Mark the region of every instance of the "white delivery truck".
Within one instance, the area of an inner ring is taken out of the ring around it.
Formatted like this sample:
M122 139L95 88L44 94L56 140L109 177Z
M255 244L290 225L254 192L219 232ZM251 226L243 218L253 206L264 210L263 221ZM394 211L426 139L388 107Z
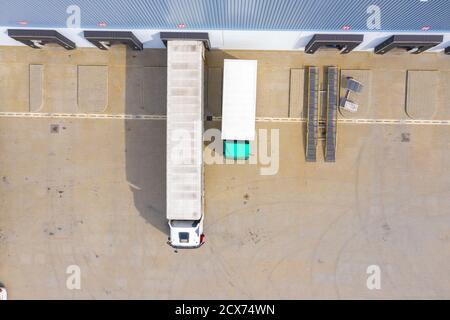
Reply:
M203 224L204 217L203 212L203 100L204 62L204 46L203 41L173 40L167 42L167 120L166 191L166 213L170 229L169 243L175 248L195 248L200 246L204 243Z
M225 158L240 159L248 159L250 152L249 142L254 140L255 136L256 98L257 78L257 60L250 60L224 59L223 84L222 123L221 137L223 141L224 151Z

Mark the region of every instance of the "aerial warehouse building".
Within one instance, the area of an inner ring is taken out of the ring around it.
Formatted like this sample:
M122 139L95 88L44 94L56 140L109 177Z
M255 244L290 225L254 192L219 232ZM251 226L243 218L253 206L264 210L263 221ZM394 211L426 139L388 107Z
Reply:
M198 247L204 242L203 227L204 214L203 195L203 164L202 160L203 138L203 114L204 52L205 48L203 41L181 40L168 40L167 45L167 137L166 176L167 180L166 191L166 213L170 229L170 236L169 241L172 246L183 248L193 248Z
M257 81L257 60L244 60L224 59L223 84L222 121L222 126L221 137L223 141L224 153L225 158L238 159L248 159L250 152L249 142L254 140L255 136L256 95Z

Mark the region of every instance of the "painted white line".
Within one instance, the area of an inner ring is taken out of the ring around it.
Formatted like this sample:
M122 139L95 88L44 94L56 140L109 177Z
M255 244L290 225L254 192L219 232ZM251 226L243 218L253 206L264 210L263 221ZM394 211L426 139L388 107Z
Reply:
M351 124L389 124L418 125L450 125L450 120L425 120L405 119L338 119L338 123Z
M143 115L121 114L100 114L66 113L42 113L20 112L0 112L0 118L60 118L83 119L108 119L131 120L166 120L166 115ZM346 124L393 124L416 125L450 125L450 120L426 120L404 119L345 119L339 118L337 123ZM282 122L287 123L292 122L297 123L306 122L306 118L265 117L256 117L256 122ZM213 117L211 121L221 121L221 117Z
M79 113L75 114L67 113L37 113L15 112L0 112L0 117L5 118L11 117L16 118L60 118L83 119L120 119L125 120L129 119L134 120L166 120L166 115L142 115L120 114L87 114Z
M338 123L347 124L394 124L417 125L450 125L450 120L425 120L403 119L338 119ZM306 122L306 118L277 118L261 117L257 117L255 121L262 122ZM220 120L220 118L216 118L218 119L213 120ZM320 123L325 123L321 121Z
M450 125L450 120L426 120L404 119L337 119L338 123L345 124L394 124L417 125ZM257 117L255 121L264 122L306 122L306 118L277 118ZM319 122L322 124L325 122Z

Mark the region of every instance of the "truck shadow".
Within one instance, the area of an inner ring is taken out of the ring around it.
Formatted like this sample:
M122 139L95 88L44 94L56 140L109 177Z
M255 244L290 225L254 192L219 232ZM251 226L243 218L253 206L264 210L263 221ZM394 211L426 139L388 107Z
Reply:
M166 120L130 119L125 119L125 141L126 175L134 200L134 205L146 222L150 224L165 234L169 234L166 216ZM166 81L165 72L166 60L166 50L146 50L138 52L127 49L125 71L125 88L124 92L125 114L134 116L145 115L164 115L165 111Z

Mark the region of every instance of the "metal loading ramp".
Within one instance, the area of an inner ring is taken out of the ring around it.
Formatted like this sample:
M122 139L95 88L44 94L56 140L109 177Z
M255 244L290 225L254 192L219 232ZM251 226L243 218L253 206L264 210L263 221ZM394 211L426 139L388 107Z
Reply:
M168 41L167 46L167 125L166 188L167 196L166 201L167 219L184 220L197 220L201 218L202 210L203 177L202 170L203 98L204 46L203 41Z
M339 71L337 67L328 67L327 72L327 96L326 127L325 150L325 162L335 162L336 149L337 115L337 107L338 99L337 95L339 91L339 75Z
M311 162L316 161L316 155L318 124L319 81L319 67L308 67L307 72L307 117L306 140L306 161Z

